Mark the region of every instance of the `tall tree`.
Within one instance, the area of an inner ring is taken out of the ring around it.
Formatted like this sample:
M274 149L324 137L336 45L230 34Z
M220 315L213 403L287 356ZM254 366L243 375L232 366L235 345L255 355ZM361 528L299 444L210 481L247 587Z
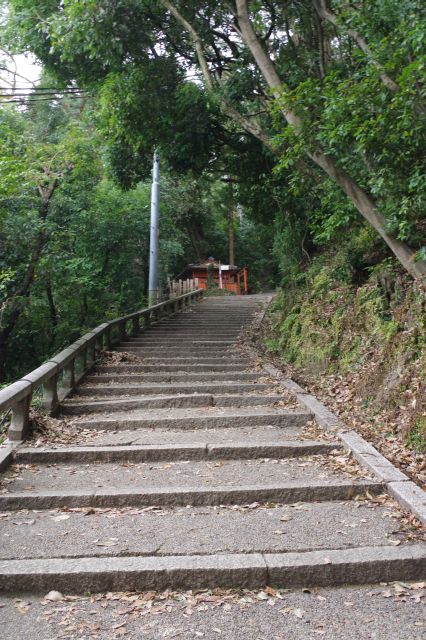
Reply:
M164 0L157 4L149 0L104 1L95 5L88 0L68 0L60 6L47 1L12 0L23 42L67 78L76 77L85 82L108 77L112 72L124 77L135 67L152 78L156 68L157 91L162 87L161 64L175 69L176 86L164 90L161 108L148 115L158 126L143 127L144 136L154 129L167 147L167 129L172 132L179 120L173 112L177 90L198 67L210 103L222 113L222 132L232 130L231 122L263 143L293 169L304 172L308 180L327 180L339 187L352 205L377 232L408 272L416 278L424 278L426 269L420 200L412 185L419 184L421 139L425 137L421 88L424 77L424 50L420 36L425 13L418 0L375 2L353 6L339 0L326 4L305 0L293 2L235 0L231 2ZM416 15L416 27L411 28L411 15ZM347 93L349 102L341 101L342 91ZM270 112L275 110L275 121L271 122ZM131 136L124 136L127 147Z

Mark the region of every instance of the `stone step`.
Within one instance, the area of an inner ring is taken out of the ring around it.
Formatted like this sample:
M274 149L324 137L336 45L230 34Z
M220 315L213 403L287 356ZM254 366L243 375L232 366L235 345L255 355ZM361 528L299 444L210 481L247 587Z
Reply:
M188 319L201 318L199 319L208 318L223 318L231 320L234 319L250 319L256 316L256 310L251 308L247 309L226 309L222 308L216 309L203 309L194 307L184 313L179 313L174 317L181 319L190 318Z
M169 317L165 316L151 326L167 325L172 326L177 325L181 326L185 325L192 326L196 331L198 327L213 327L217 325L224 327L228 326L245 325L251 325L256 319L256 315L251 314L247 315L236 316L233 314L229 314L217 313L209 315L204 315L191 313L184 315L180 314Z
M191 332L196 338L200 333L209 332L224 332L228 331L232 333L239 330L243 327L247 327L251 325L252 321L236 321L231 322L227 320L223 321L218 318L212 319L208 321L200 322L192 318L183 319L179 322L175 319L166 319L163 321L147 325L139 331L139 335L143 335L151 332L158 331L166 332L170 330L187 331Z
M200 327L189 329L185 324L180 327L170 324L148 326L140 332L129 337L128 339L142 340L153 336L156 334L161 333L166 337L173 338L173 333L182 333L185 339L197 341L200 340L226 340L226 334L228 334L233 337L238 334L241 328L240 326L232 327L228 325L225 327L219 327L215 326L202 328ZM173 328L173 332L169 331Z
M179 488L167 488L161 487L153 488L137 487L114 489L72 489L40 490L36 492L25 491L6 493L0 493L0 507L1 511L29 509L100 508L145 507L153 506L158 507L185 506L242 505L256 502L290 504L301 502L344 501L363 495L367 490L370 495L377 495L383 492L383 483L363 481L354 486L354 482L341 480L332 484L326 484L319 481L304 482L299 481L244 485L240 484L234 488L218 485L210 489L197 487Z
M339 448L340 444L309 440L301 441L283 440L249 443L245 440L214 444L210 444L206 441L195 444L163 444L119 446L64 446L51 448L47 447L20 447L15 451L14 459L17 464L64 463L123 462L144 462L200 460L226 460L268 458L280 459L312 455L325 454Z
M158 364L127 364L99 366L96 370L100 373L105 373L110 370L111 373L128 372L154 373L163 372L185 372L189 373L208 372L230 372L241 373L246 372L244 368L237 364L231 364L233 360L229 360L228 364L223 363L219 364Z
M196 393L189 394L154 396L142 396L138 398L84 401L77 399L61 403L60 410L63 415L78 415L90 413L125 411L129 411L137 409L152 409L196 407L232 407L255 406L273 406L282 401L283 397L279 395L229 394L217 395Z
M178 428L185 429L242 427L267 425L285 427L302 427L313 415L305 410L293 411L281 409L249 407L243 408L200 407L202 408L139 410L135 410L123 412L116 412L112 415L106 414L96 414L97 417L83 416L77 420L82 429L108 430L149 428Z
M121 346L115 347L115 351L120 353L125 352L141 356L160 357L160 358L166 354L170 357L179 358L184 358L189 356L208 359L214 357L221 358L223 364L235 355L235 352L230 351L228 347L200 347L194 346L160 347L140 346Z
M52 590L79 593L90 592L162 590L169 589L245 588L259 588L271 584L289 588L359 584L396 581L419 580L424 578L426 555L425 547L420 545L403 546L365 547L342 550L330 549L310 552L275 554L226 554L182 556L148 556L93 558L5 560L0 562L0 589L4 592L30 591L43 593Z
M151 395L160 394L184 394L191 391L195 393L223 394L230 393L246 393L259 392L270 390L276 383L263 384L261 383L236 383L231 381L225 382L219 382L189 383L180 383L154 384L148 383L136 385L92 386L82 386L77 388L73 397L89 396L93 397L98 396L118 397L123 396L133 396L143 394Z
M155 363L162 364L212 364L216 365L221 363L239 365L244 370L249 366L248 362L232 355L224 356L216 356L210 357L193 355L195 356L186 356L187 352L183 351L181 355L168 357L169 351L164 349L162 353L167 353L167 356L155 356L151 353L146 354L142 349L137 354L133 351L128 351L141 357L141 364L146 364L150 365Z
M172 328L167 329L157 326L147 329L141 337L146 337L166 340L181 337L188 340L190 339L207 340L233 340L237 339L241 332L239 328L233 330L229 328L225 329L198 330L198 331L184 329Z
M108 511L97 510L87 515L84 510L27 512L21 515L14 512L2 513L2 544L0 548L0 560L16 558L94 557L131 556L208 555L238 553L282 553L375 546L387 546L405 539L397 520L398 512L385 507L348 501L342 503L330 502L312 503L295 506L260 504L251 507L247 505L233 509L228 506L178 507L163 509L124 508ZM16 536L17 527L29 519L33 522L25 528L25 536ZM318 523L322 525L322 536L318 535Z
M132 373L132 369L126 368L131 365L121 365L119 370L113 366L104 368L102 372L95 375L90 375L85 377L85 382L89 384L116 383L118 384L127 383L142 383L161 382L165 383L172 382L187 382L192 381L196 382L223 381L235 382L246 381L255 381L260 379L266 375L260 372L255 373L251 372L230 370L224 371L193 372L189 371L163 371L140 373ZM111 369L111 373L107 372Z
M231 345L235 342L232 339L226 340L202 339L184 338L175 337L177 338L171 338L167 340L160 340L149 337L143 338L129 338L125 341L121 342L120 346L124 347L128 346L149 345L169 346L184 344L189 346L193 345L198 346L216 346Z
M254 320L254 315L248 315L238 316L234 314L225 314L221 313L209 314L200 314L192 313L189 315L183 315L179 314L168 318L166 316L161 320L168 321L170 326L181 325L189 325L196 329L199 326L208 326L217 324L221 326L231 326L244 324L248 324Z
M238 358L222 358L221 356L216 365L202 362L204 360L192 362L192 356L190 363L181 363L181 358L175 359L177 363L169 366L173 368L169 369L171 374L176 371L174 367L181 364L189 369L189 373L193 368L196 375L198 371L202 374L208 375L218 370L217 368L220 367L219 372L223 367L223 373L228 372L233 380L235 373L233 372L248 373L247 366L244 361L241 365ZM142 372L149 373L145 371L145 367L150 367L155 366L153 363L145 364L145 358L141 362L137 361L121 362L110 364L99 364L94 371L95 374L136 373ZM211 366L211 369L204 370L199 367ZM156 371L162 371L162 367L157 367ZM165 364L166 371L169 365Z
M251 325L222 325L216 326L213 322L211 327L207 326L203 327L199 326L191 328L184 325L162 324L153 325L151 329L146 330L145 335L160 334L166 336L182 335L186 337L192 337L196 339L212 338L221 339L223 335L229 335L231 338L239 335L239 334L245 327Z
M75 444L87 447L158 446L200 445L204 447L216 445L222 445L230 448L238 445L243 441L249 446L258 446L270 442L281 442L285 445L288 440L296 441L300 432L300 427L288 427L284 430L278 426L262 425L260 426L231 427L225 428L198 428L193 430L176 428L144 428L128 430L106 431L95 432L91 431L81 431L79 437L74 440ZM55 445L56 449L60 450L63 445ZM336 448L341 447L337 443Z

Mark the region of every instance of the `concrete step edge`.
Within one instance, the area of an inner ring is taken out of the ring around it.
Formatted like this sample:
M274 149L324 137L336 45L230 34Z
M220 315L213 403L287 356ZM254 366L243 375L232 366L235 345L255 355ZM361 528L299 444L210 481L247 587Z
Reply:
M63 402L60 406L61 413L76 415L84 413L105 412L136 409L141 408L187 408L204 406L209 407L218 407L263 406L274 405L283 399L283 395L249 394L227 394L193 393L189 394L181 393L182 394L143 395L139 397L91 400L76 399Z
M160 366L163 370L176 371L180 371L179 367L184 367L183 370L187 370L195 372L204 372L225 371L223 372L232 371L246 373L246 369L237 364L236 365L230 364L207 365L201 364L183 365L170 365L164 364ZM160 367L154 364L150 365L146 365L142 364L130 364L105 366L98 367L96 370L97 373L118 373L124 370L124 372L132 371L136 372L143 371L150 372L148 371L158 372Z
M283 504L303 502L343 501L352 499L358 495L362 495L367 491L372 495L383 492L383 483L370 481L360 481L356 483L349 481L325 483L313 480L269 485L257 485L233 487L219 485L207 488L191 487L158 487L147 489L140 487L113 489L80 490L68 491L13 492L0 494L0 509L3 510L72 508L83 507L101 508L153 506L207 506L225 504L250 504L254 502L275 502Z
M158 387L154 384L134 385L113 385L78 387L75 390L73 398L83 400L87 398L106 395L111 399L120 399L123 395L136 396L140 394L147 395L183 393L191 389L194 392L215 394L220 393L226 394L236 392L243 393L266 390L273 387L275 383L254 383L246 382L225 384L219 381L216 383L182 384L164 383L158 383Z
M140 556L99 558L89 557L74 559L53 558L26 560L0 560L0 591L9 593L27 591L44 593L53 590L69 593L179 589L214 588L258 588L270 585L292 588L301 587L317 587L397 581L420 580L425 578L426 547L421 545L408 545L397 547L361 547L343 550L328 549L323 551L295 552L276 554L259 553L243 554L225 554L182 556Z
M331 443L319 441L289 441L276 441L248 444L242 441L238 442L212 444L208 443L190 444L169 444L113 446L81 446L53 448L44 447L42 448L20 447L16 449L14 459L17 464L40 463L61 463L75 462L88 463L96 461L113 462L125 460L142 462L147 461L211 460L224 459L230 460L241 459L268 458L278 459L323 454L340 448L339 443Z
M175 371L169 372L122 372L102 373L95 375L89 375L84 378L85 383L95 384L99 383L106 384L113 382L119 385L133 383L162 383L166 384L175 382L206 381L238 382L245 381L253 381L258 380L263 377L261 373L252 373L244 371L237 372L232 371L196 372L198 373L190 372Z
M92 414L87 414L87 419L83 417L78 420L79 426L84 429L101 430L133 430L146 427L153 428L176 428L185 429L242 427L251 426L278 426L282 428L294 428L304 426L313 415L305 412L284 411L273 413L264 413L257 411L251 414L243 413L224 413L208 416L188 415L191 409L185 409L186 415L170 415L170 409L155 409L151 416L146 413L144 417L134 416L130 413L125 416L114 416L106 418L102 416L88 418ZM161 410L168 414L157 414Z

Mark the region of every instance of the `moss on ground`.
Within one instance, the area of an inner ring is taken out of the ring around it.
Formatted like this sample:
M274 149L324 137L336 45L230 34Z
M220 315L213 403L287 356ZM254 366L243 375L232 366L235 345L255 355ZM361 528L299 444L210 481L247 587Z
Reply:
M303 282L296 287L280 290L271 309L271 317L275 331L274 337L268 340L267 347L285 361L310 374L342 376L355 386L356 397L367 403L369 412L388 410L398 415L397 429L405 441L418 451L426 451L426 404L424 386L426 374L426 295L388 259L370 270L367 278L360 286L340 279L338 267L342 256L338 254L326 262L322 255L318 265L313 263Z

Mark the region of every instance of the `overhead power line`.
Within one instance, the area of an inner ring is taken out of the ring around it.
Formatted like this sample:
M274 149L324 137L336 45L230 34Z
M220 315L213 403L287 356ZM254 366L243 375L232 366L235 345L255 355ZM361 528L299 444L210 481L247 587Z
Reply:
M37 102L48 101L61 100L64 96L60 97L59 95L54 97L27 98L19 98L7 99L0 102L0 107L2 103L3 104L19 103L24 105L30 102L34 103ZM95 96L86 95L84 96L67 96L68 99L73 100L86 99L90 99Z
M78 87L52 87L54 86L42 87L27 85L20 86L15 84L13 89L9 86L5 87L6 86L0 86L0 91L6 90L15 90L42 91L55 91L59 92L72 91L83 91L85 90Z
M39 98L53 96L62 96L83 97L90 94L79 92L80 93L72 92L45 92L41 94L24 93L18 92L13 93L0 93L0 97L5 98L25 97L32 98Z

